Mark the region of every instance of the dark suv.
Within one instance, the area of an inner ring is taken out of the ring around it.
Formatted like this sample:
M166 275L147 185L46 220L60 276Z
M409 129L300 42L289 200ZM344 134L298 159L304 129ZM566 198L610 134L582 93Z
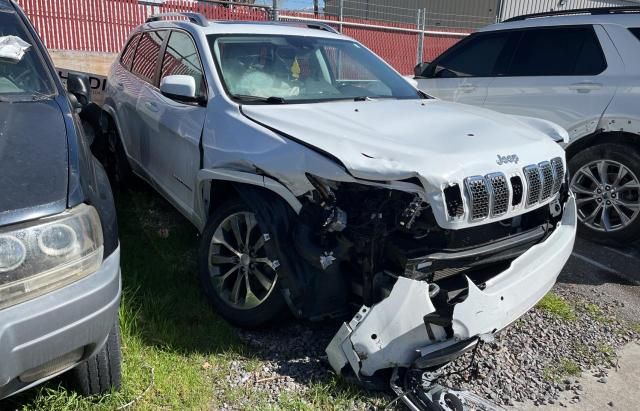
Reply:
M86 78L70 75L66 93L40 40L24 13L11 0L0 0L0 399L24 390L65 372L81 393L92 394L117 388L120 381L120 347L117 318L121 290L119 246L114 204L108 180L103 169L93 156L80 117L91 113Z

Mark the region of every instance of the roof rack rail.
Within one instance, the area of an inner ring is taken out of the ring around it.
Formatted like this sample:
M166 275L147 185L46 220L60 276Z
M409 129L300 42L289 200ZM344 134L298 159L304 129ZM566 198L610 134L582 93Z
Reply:
M279 20L281 21L273 21L259 22L258 24L280 25L287 26L301 27L306 28L320 30L325 31L336 34L339 34L339 31L332 27L328 24L314 21L309 21L302 19L298 20L288 21ZM288 17L282 16L283 19Z
M198 25L204 27L208 26L209 22L205 16L199 13L191 12L172 12L168 13L162 13L153 15L146 19L146 23L158 21L163 20L170 17L183 17L187 18L190 22Z
M531 14L518 16L507 19L503 23L526 20L528 19L553 16L574 15L586 14L593 15L621 14L626 13L640 13L640 6L624 6L620 7L612 7L590 8L555 11Z

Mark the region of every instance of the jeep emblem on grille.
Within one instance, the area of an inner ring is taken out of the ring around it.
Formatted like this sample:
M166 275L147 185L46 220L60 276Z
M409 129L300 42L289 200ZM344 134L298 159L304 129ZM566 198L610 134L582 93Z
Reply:
M515 163L516 165L519 161L519 157L517 155L513 154L505 156L497 155L497 164L500 165L511 163Z

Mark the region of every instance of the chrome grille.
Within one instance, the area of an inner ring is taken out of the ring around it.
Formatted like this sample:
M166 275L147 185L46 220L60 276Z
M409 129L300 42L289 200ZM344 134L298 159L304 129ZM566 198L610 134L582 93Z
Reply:
M565 175L564 165L562 159L558 157L551 159L551 165L553 169L554 173L554 184L552 192L553 196L559 192L563 182Z
M542 204L557 195L563 185L565 174L565 167L562 158L557 157L547 161L527 166L522 169L523 174L513 173L508 177L501 172L491 173L484 176L474 176L464 179L464 190L456 183L451 183L443 188L443 196L449 220L461 219L465 217L472 221L479 221L484 219L503 216L513 209L525 206L529 208L537 204ZM469 199L466 204L462 197Z
M481 220L486 218L489 216L490 204L490 196L485 179L481 176L475 176L465 179L465 184L470 201L471 213L471 220Z
M495 217L503 215L508 211L509 203L509 189L506 177L501 173L493 173L486 176L486 179L490 186L493 200L491 203L491 215Z
M526 206L529 207L539 202L542 186L541 178L538 167L535 165L530 165L523 169L525 177L527 184L527 195Z
M539 163L538 167L539 167L542 184L541 194L540 201L543 201L547 199L551 196L554 184L553 170L550 162L547 161Z

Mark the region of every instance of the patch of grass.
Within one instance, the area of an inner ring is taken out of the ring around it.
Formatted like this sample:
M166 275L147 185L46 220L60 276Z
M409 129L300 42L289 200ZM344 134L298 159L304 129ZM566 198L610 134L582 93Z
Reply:
M585 303L581 306L587 313L591 318L599 322L604 323L611 321L602 310L600 307L593 303Z
M542 300L536 305L540 309L546 311L564 320L571 321L576 319L576 315L573 307L565 300L561 297L557 295L552 292L550 292L542 298Z
M578 364L574 361L570 359L560 359L559 364L555 364L547 367L543 370L543 377L546 381L553 382L558 382L567 377L577 377L581 375L582 370Z
M232 362L241 361L244 369L251 373L261 368L265 363L238 340L233 329L213 312L201 296L196 276L197 231L165 201L145 187L137 191L121 193L117 200L121 244L123 291L120 314L123 355L123 384L121 392L90 398L84 398L67 389L57 380L0 402L0 410L113 410L137 398L132 410L196 410L219 409L226 405L238 409L289 409L312 410L353 409L355 403L383 405L386 400L349 385L336 377L328 376L320 381L311 381L308 391L283 393L274 405L265 394L249 384L240 387L227 384L227 378L233 371ZM150 390L138 398L149 386Z
M636 324L633 324L631 327L631 328L635 333L640 334L640 323Z

